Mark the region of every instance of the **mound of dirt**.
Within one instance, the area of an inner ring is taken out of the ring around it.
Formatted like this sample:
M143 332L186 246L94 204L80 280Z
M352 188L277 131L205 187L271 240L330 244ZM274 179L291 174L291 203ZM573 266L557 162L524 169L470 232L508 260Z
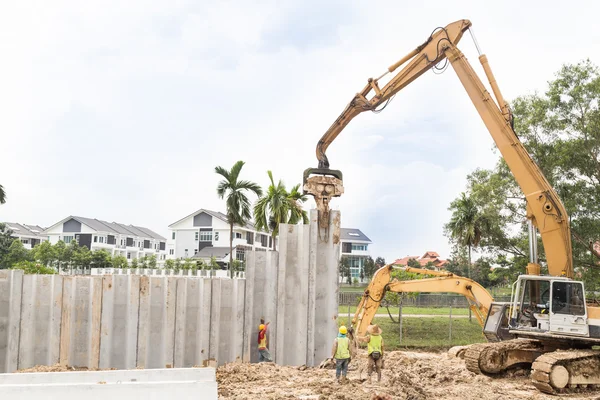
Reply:
M278 366L272 363L250 364L228 364L217 369L217 377L220 399L289 399L380 400L469 399L486 400L527 399L544 400L557 398L542 393L533 387L526 371L516 371L494 379L469 372L464 365L464 361L441 354L397 351L386 354L382 382L378 383L374 374L372 383L368 383L366 373L367 360L364 351L351 363L347 383L339 384L335 381L335 371L330 369L287 367ZM580 398L599 399L600 393L596 392Z

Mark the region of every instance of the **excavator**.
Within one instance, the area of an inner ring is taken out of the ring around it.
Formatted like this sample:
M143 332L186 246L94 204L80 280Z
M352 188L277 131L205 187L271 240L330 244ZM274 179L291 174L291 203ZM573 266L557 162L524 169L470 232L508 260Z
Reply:
M429 70L440 67L441 63L450 63L524 195L527 205L530 259L525 271L513 285L510 304L494 303L481 286L465 278L443 276L400 283L390 281L392 265L379 269L364 294L353 320L353 327L358 336L364 335L386 291L462 292L470 300L471 308L483 321L483 333L489 342L469 346L464 354L466 366L471 372L493 376L515 367L530 364L532 383L541 391L552 394L568 392L600 384L600 352L592 348L600 344L600 308L586 304L584 283L574 279L569 219L564 205L514 131L512 111L502 95L486 56L482 53L473 33L471 21L464 19L434 30L427 40L390 67L377 79L370 78L365 86L351 101L318 142L316 152L318 167L304 170L303 192L314 197L319 213L319 229L327 229L329 222L329 205L332 198L341 196L344 191L341 171L331 170L326 150L353 118L365 111L381 111L398 92ZM472 37L493 95L489 92L457 45L467 30ZM548 274L542 276L537 254L537 238L538 230L545 251ZM387 74L392 74L387 83L379 83Z

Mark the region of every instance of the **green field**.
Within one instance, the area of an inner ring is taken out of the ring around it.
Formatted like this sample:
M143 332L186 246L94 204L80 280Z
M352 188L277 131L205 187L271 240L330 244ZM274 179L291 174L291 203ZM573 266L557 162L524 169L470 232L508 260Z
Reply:
M467 319L458 319L452 320L452 340L449 339L449 319L440 317L438 318L403 318L403 330L402 341L400 341L399 332L399 323L394 323L388 318L376 318L374 321L381 327L387 350L399 350L408 348L437 349L444 349L458 345L465 345L475 343L486 342L481 328L474 317L472 323ZM339 323L345 323L346 319L342 318Z
M449 316L450 308L422 307L403 306L403 315L413 314L426 315L440 315ZM352 316L356 310L356 306L339 306L338 313L340 318L348 316L348 307ZM452 315L468 315L468 309L463 307L464 308L452 308ZM390 312L394 317L398 316L399 311L398 307L389 307ZM388 312L385 307L380 307L377 313L380 314L387 314Z

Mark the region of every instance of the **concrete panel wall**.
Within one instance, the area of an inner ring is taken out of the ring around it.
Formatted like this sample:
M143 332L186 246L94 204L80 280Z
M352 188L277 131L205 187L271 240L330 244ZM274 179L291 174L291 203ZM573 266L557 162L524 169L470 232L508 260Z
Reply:
M243 352L244 306L245 281L237 279L212 279L212 299L210 319L211 323L210 332L210 347L209 358L217 361L218 365L222 365L227 362L242 361Z
M98 368L99 364L101 314L102 296L102 277L89 277L67 276L63 278L63 307L61 319L60 354L60 364L77 367Z
M36 365L53 365L59 362L60 337L63 295L63 277L59 275L24 275L23 280L20 331L19 354L18 369L30 368Z
M248 252L246 263L246 292L245 315L244 346L243 362L258 362L258 345L257 341L258 329L261 318L270 323L267 332L267 337L271 356L275 359L277 352L277 300L279 254L275 252Z
M22 293L23 271L15 270L0 270L0 373L5 372L12 372L17 368L18 360L18 352L20 329L21 297Z
M176 278L142 276L140 282L140 302L139 313L137 366L141 368L172 368L174 363L175 308L176 304Z
M175 367L189 367L203 365L203 362L209 358L209 338L211 323L210 319L211 311L212 287L210 279L183 279L177 279L177 297L175 327L175 340L174 359Z
M101 369L111 368L124 369L136 368L138 319L140 299L140 276L114 275L103 276L103 279L100 356L99 365Z

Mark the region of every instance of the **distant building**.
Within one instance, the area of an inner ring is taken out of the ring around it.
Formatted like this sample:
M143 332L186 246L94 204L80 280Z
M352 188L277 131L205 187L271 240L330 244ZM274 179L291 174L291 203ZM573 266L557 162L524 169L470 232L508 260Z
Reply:
M167 239L147 228L136 226L82 217L70 216L45 229L45 233L52 244L62 241L68 244L75 240L79 245L88 247L91 251L103 249L107 251L112 255L121 255L130 260L142 258L146 255L155 255L159 264L163 263L166 258L166 245Z
M168 226L170 232L167 245L168 252L167 257L171 259L189 258L210 261L211 257L215 257L216 261L222 266L229 264L230 242L230 227L226 215L220 212L203 209L200 209ZM243 226L235 225L233 229L233 259L245 261L245 253L252 250L261 251L269 251L272 247L272 238L269 233L257 231L252 222Z
M448 261L440 258L439 254L434 251L427 251L424 255L420 256L407 256L401 259L397 259L394 263L394 265L407 266L410 259L417 261L422 267L428 266L428 264L438 271L445 268L448 263Z
M361 270L363 270L365 261L370 255L369 246L373 243L361 230L352 228L341 228L340 232L341 250L340 258L347 259L350 265L352 280L355 278L361 280Z
M6 222L7 227L14 233L10 236L20 240L23 244L25 248L30 249L44 241L48 241L48 237L44 233L44 228L37 225L31 225L14 223Z

